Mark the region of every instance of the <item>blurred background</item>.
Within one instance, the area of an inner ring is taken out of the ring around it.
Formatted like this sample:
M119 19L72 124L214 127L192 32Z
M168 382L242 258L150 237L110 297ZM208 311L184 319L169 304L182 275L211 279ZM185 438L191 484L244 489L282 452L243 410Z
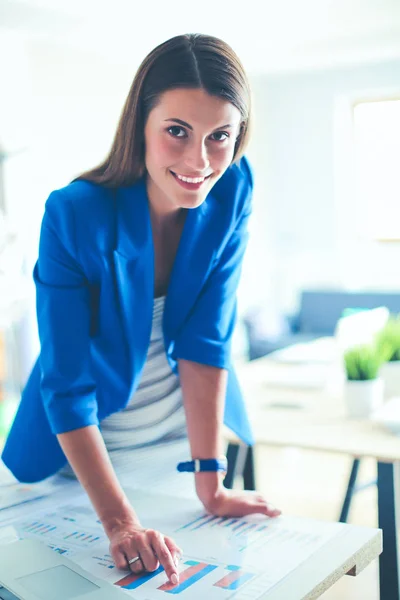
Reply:
M239 319L235 337L235 354L243 359L256 358L299 341L334 333L339 317L349 308L387 306L391 312L400 312L400 22L399 0L272 0L223 3L207 0L193 4L179 0L144 2L117 0L104 5L94 0L0 0L0 408L3 433L7 428L27 376L38 351L34 290L31 274L37 255L39 232L45 201L52 190L64 186L79 173L99 163L108 152L126 95L141 60L156 45L177 34L200 31L223 38L238 53L250 77L254 102L254 129L248 155L255 172L254 212L251 224L251 236L239 292ZM290 479L299 473L299 454L265 455L271 474L278 460ZM304 514L322 486L304 492ZM311 505L314 513L326 518L336 518L336 508L318 512L316 499ZM342 463L328 463L321 457L325 470L346 472ZM369 598L374 596L341 593L340 598ZM374 524L373 515L365 523Z
M225 38L240 56L250 77L254 98L254 130L248 154L255 171L254 216L251 225L251 238L239 293L239 311L246 325L242 332L239 323L236 343L239 352L246 352L248 331L257 339L278 340L293 329L293 319L299 310L304 289L399 290L400 229L399 172L397 166L400 142L400 5L398 0L291 0L238 3L218 3L205 0L192 8L184 1L140 3L117 0L106 7L92 0L0 0L0 276L0 312L5 315L7 303L24 321L24 343L19 345L21 378L25 377L38 350L31 273L37 254L38 237L44 204L51 190L65 185L77 174L101 161L108 152L123 103L138 65L147 53L157 44L179 33L197 31Z

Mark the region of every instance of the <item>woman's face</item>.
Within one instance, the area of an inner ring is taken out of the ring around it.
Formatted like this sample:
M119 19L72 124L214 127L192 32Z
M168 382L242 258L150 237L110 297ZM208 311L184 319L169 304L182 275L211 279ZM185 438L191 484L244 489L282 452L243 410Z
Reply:
M241 118L239 110L229 102L218 97L212 96L201 89L173 89L162 94L158 103L150 113L145 128L145 163L148 174L147 188L150 201L154 210L160 214L170 213L180 208L195 208L202 203L213 186L232 162L236 139L239 133Z

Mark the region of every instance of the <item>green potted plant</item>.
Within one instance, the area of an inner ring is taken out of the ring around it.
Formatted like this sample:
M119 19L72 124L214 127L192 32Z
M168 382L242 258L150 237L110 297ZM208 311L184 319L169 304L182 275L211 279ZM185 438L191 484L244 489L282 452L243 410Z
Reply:
M366 418L382 404L383 398L383 381L380 375L380 370L383 360L384 360L377 345L373 344L366 344L349 348L344 354L344 362L346 379L345 383L344 394L345 402L349 416L357 418Z
M385 397L388 398L395 396L400 396L400 314L389 318L384 328L377 334L377 346L384 360L384 364L382 366L381 373L384 383L384 389Z

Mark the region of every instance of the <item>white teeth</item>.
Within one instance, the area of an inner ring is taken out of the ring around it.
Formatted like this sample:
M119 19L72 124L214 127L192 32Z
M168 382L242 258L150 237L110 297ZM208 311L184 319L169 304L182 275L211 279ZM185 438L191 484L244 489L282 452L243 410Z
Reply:
M185 182L194 184L203 182L205 179L205 177L191 178L176 174L177 178Z

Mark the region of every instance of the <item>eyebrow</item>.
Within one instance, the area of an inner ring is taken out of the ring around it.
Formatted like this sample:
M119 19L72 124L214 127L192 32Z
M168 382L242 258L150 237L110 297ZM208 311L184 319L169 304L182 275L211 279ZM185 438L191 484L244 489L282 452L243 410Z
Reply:
M193 127L188 123L180 119L176 118L171 118L169 119L165 119L165 121L173 122L181 125L184 126L193 131ZM230 124L226 124L221 126L214 129L214 131L222 129L232 128L233 126Z

